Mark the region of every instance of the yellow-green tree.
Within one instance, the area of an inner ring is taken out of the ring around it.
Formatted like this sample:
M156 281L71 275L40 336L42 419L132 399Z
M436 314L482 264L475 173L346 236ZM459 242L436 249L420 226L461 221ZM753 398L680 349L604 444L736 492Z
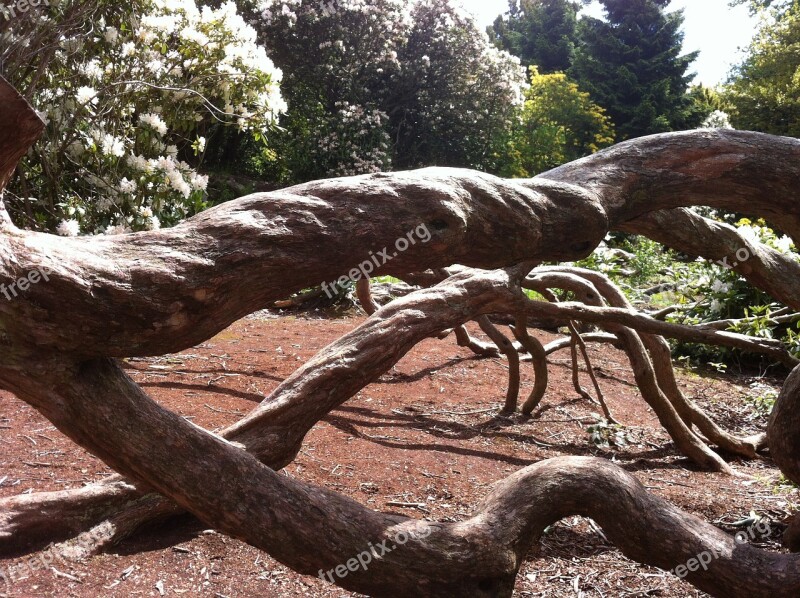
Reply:
M595 152L604 147L611 145L614 141L614 126L604 109L592 102L588 93L583 91L563 73L539 74L537 67L531 67L531 85L527 91L519 120L513 132L510 144L510 161L506 169L506 176L531 176Z

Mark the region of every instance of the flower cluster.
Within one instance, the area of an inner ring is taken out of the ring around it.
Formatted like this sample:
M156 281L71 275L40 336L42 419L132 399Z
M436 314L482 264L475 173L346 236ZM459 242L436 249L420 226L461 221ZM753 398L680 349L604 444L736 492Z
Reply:
M113 233L153 229L173 224L205 207L208 177L199 173L208 140L225 125L260 135L274 125L279 114L287 110L279 88L282 76L257 40L256 30L246 23L233 1L224 2L217 8L199 7L194 0L138 0L125 7L100 1L97 20L88 36L83 32L61 37L60 47L46 72L47 82L33 99L47 124L43 149L22 164L27 189L41 189L40 196L24 198L42 215L39 222L63 235Z
M700 128L734 129L731 124L729 115L725 112L720 110L714 110L703 122Z
M337 111L327 122L328 132L319 142L319 159L327 163L327 174L333 176L347 176L384 171L390 166L390 157L388 153L390 140L385 128L389 117L382 111L375 109L368 110L358 105L352 105L347 102L337 102Z

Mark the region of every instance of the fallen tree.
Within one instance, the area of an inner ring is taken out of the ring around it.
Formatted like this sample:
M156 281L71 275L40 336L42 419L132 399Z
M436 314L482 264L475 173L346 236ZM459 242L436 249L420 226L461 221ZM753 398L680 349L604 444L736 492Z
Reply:
M501 482L471 519L458 523L432 523L376 513L343 496L275 473L294 458L311 426L390 368L419 342L490 314L512 314L516 341L533 355L540 379L545 348L532 343L526 321L539 317L595 323L607 329L627 351L643 394L680 447L703 466L725 471L726 466L692 427L719 445L751 455L761 442L730 437L680 394L660 334L760 351L793 368L797 363L779 343L710 329L668 324L635 312L608 280L583 270L536 268L543 261L574 260L588 255L610 230L634 230L650 213L693 205L717 206L768 217L798 239L800 219L796 188L800 166L800 141L751 133L704 131L662 135L628 142L534 179L513 181L465 170L435 169L319 181L223 204L168 230L119 236L65 239L16 228L0 204L0 284L17 288L13 300L0 301L0 385L37 409L61 431L125 476L79 490L18 496L0 501L0 548L9 551L94 530L95 548L128 534L144 521L188 511L218 530L263 549L298 572L317 575L361 555L368 542L378 546L402 533L415 541L372 562L368 570L336 579L342 587L376 595L391 595L412 588L426 596L510 596L519 566L546 526L572 513L593 517L628 557L668 569L710 550L716 557L705 569L688 572L687 580L711 594L729 596L794 596L800 593L800 558L738 545L731 536L651 495L630 475L602 459L559 458L530 466ZM442 281L386 305L295 372L252 412L217 436L156 405L123 371L116 358L174 353L204 341L243 316L368 260L376 263L375 273L402 276L431 269ZM15 165L41 130L41 123L23 99L0 80L0 183L6 184ZM783 391L769 425L770 452L788 478L799 482L796 368ZM522 288L536 285L543 290L567 287L582 300L564 303L528 300ZM712 237L696 248L702 256L728 251L723 241ZM774 280L771 292L791 294L795 278L789 273ZM424 226L430 235L427 242L410 243L409 232ZM46 273L46 284L30 284L33 272ZM440 271L455 264L466 266L454 273ZM753 260L769 260L769 254L755 251ZM402 251L395 240L408 239Z

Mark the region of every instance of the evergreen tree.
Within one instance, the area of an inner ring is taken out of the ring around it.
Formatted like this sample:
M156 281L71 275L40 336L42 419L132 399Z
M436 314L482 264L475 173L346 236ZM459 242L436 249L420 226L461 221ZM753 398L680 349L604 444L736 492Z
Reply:
M488 28L488 34L497 46L520 58L523 65L527 66L536 65L540 73L549 73L566 70L570 67L577 37L577 13L580 7L580 2L568 0L509 0L509 11L504 15L498 16L493 25Z
M686 72L697 56L697 52L681 56L683 36L681 29L684 19L682 11L666 13L671 0L602 0L606 15L605 20L583 16L578 25L580 42L576 49L574 62L570 73L583 89L588 90L595 102L607 109L621 140L683 128L691 118L693 100L686 93L692 75Z

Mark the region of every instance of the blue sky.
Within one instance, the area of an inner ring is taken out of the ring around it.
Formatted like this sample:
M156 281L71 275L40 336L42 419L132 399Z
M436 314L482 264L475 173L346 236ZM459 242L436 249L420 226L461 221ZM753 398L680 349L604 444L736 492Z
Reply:
M686 19L684 26L685 37L683 49L687 52L700 49L701 54L691 68L697 73L696 81L712 86L725 81L731 66L738 63L741 56L739 49L747 47L756 29L759 19L750 16L746 6L739 6L732 8L728 6L729 0L673 0L669 10L684 8ZM508 0L456 0L475 16L482 27L489 25L498 15L506 11L508 6ZM596 3L586 11L594 16L602 16L602 8Z

